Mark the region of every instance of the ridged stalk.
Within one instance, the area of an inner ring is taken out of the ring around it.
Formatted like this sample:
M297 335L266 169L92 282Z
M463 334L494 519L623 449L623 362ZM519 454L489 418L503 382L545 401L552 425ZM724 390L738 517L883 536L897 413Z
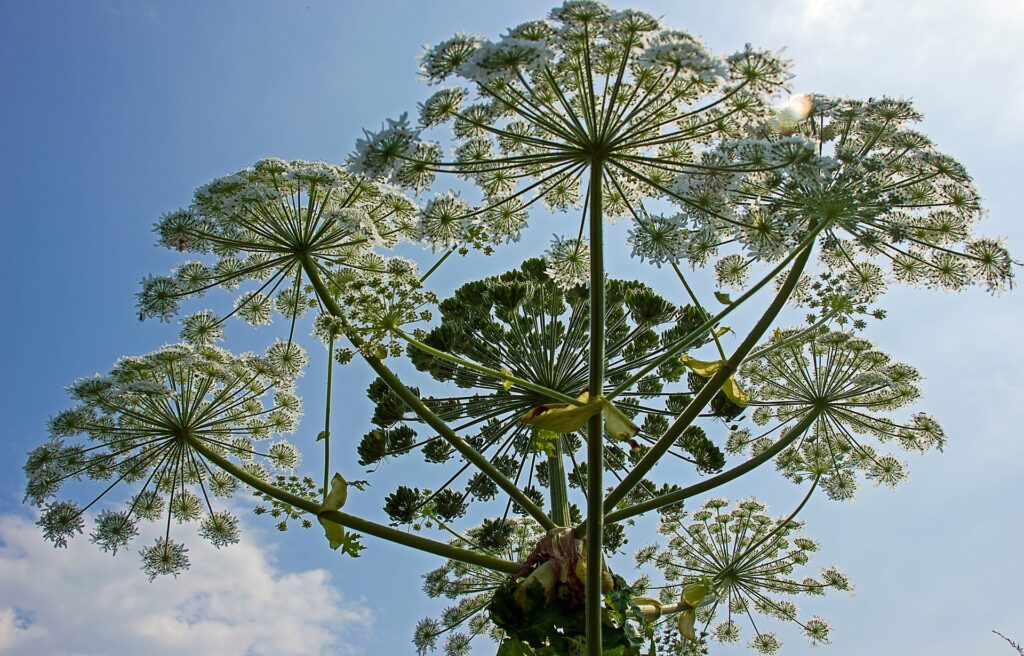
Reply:
M813 410L791 428L787 434L770 447L749 460L729 470L682 489L661 495L648 500L608 514L605 518L606 523L615 523L646 512L685 500L723 485L749 472L775 457L794 442L811 427L821 413Z
M548 456L548 475L550 487L551 519L559 526L565 527L570 525L571 521L567 490L567 480L564 465L564 454L561 435L555 442L555 453Z
M602 656L602 623L601 619L602 601L603 487L603 413L597 413L588 420L587 441L587 520L586 543L586 642L588 656ZM590 324L589 389L592 397L603 394L605 347L605 279L603 257L603 222L602 163L599 159L592 162L590 170L589 224L590 256Z

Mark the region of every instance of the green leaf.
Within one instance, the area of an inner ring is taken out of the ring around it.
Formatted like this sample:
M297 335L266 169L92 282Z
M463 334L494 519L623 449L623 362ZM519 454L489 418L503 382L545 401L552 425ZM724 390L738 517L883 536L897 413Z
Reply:
M341 547L341 552L355 558L360 557L360 552L366 547L359 542L360 535L356 533L346 532Z
M729 295L723 292L715 292L714 295L717 301L725 305L729 305L733 303Z
M321 510L338 510L343 507L347 499L347 492L348 484L345 480L339 473L335 473L331 481L331 488L321 507Z
M346 535L344 527L336 523L326 520L322 518L318 518L325 531L331 549L336 550L346 542Z
M536 429L533 434L530 446L531 451L539 453L542 452L549 456L555 457L557 441L562 438L558 433L545 429Z
M329 432L325 430L326 431L320 431L317 436L315 441L322 441L326 439L329 435Z
M676 619L677 627L681 635L687 639L696 641L696 636L694 627L696 618L695 611L691 610L686 610L678 614Z

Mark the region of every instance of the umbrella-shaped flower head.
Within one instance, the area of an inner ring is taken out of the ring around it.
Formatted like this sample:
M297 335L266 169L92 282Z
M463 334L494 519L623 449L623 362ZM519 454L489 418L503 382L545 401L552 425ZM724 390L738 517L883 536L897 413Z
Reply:
M200 521L200 534L218 547L238 541L238 520L226 511L214 509L216 499L230 496L238 489L238 480L208 462L208 452L233 459L251 475L266 480L273 470L293 470L300 460L297 448L277 436L294 431L302 405L292 391L294 378L300 373L305 360L297 344L277 343L262 357L251 354L236 356L217 348L171 345L146 355L121 359L108 374L79 380L67 389L77 405L54 416L49 423L50 440L30 453L24 468L27 478L26 497L43 509L39 522L45 537L58 546L66 546L68 539L83 531L86 512L102 502L106 507L97 515L90 539L107 552L126 548L138 532L139 522L166 519L163 535L151 546L142 548L143 568L149 575L176 574L188 566L187 549L170 537L171 523ZM65 485L73 481L90 502L80 506L75 501L56 500ZM132 490L120 507L110 505L110 493L118 486Z

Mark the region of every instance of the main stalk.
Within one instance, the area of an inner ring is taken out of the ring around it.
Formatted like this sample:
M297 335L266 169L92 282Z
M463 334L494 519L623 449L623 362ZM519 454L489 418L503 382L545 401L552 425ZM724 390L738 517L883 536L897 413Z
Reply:
M587 656L602 656L601 616L602 593L603 495L603 415L597 412L588 422L587 457L586 606L585 607ZM589 211L590 272L590 335L589 390L592 398L603 393L605 349L605 297L603 255L602 161L596 158L590 166Z

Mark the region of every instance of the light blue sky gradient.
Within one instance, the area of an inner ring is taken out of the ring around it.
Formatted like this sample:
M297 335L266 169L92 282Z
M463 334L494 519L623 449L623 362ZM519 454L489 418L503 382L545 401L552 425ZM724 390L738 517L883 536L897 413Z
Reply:
M23 455L43 439L46 418L68 405L62 387L79 377L106 370L121 355L141 353L177 340L178 326L135 320L133 296L143 275L169 271L180 258L153 245L152 221L188 202L195 187L268 156L341 161L365 128L416 107L432 90L415 75L420 46L465 30L495 37L507 27L545 15L552 2L131 2L17 2L1 0L0 7L0 279L4 302L2 336L0 521L32 515L21 503ZM816 498L803 515L823 549L812 565L836 564L853 578L858 593L807 601L801 607L834 621L834 644L819 651L836 656L927 653L931 656L1012 653L989 632L993 627L1024 641L1019 552L1024 536L1020 507L1024 455L1022 386L1024 306L1017 291L993 299L977 289L960 294L897 288L882 301L891 317L867 331L893 357L918 367L927 376L921 408L939 417L951 439L946 453L910 458L911 480L896 493L866 486L855 501L841 505ZM771 3L732 0L720 2L637 2L633 4L705 39L716 52L751 44L785 50L795 62L794 90L859 96L910 95L927 117L925 128L941 148L959 158L975 176L991 214L981 233L1006 236L1015 255L1024 255L1024 229L1019 222L1024 103L1024 8L1015 2L856 1L783 0ZM368 607L373 627L338 635L350 651L408 655L415 621L440 608L419 594L419 576L438 560L367 538L364 557L353 561L328 550L319 531L275 533L269 523L247 515L248 537L261 541L280 573L326 568L346 601ZM520 246L489 259L473 255L437 277L441 291L451 291L464 271L488 276L540 252L554 232L565 232L575 219L538 216ZM338 435L335 468L356 477L354 446L370 416L363 392L370 374L357 362L345 370L335 406L339 424L360 427ZM764 470L720 492L735 498L757 494L781 514L798 501L801 492ZM317 471L313 442L322 401L323 364L315 359L302 385L308 418L295 441L309 449L308 472ZM416 471L401 465L380 468L369 491L352 499L352 508L380 516L381 497ZM238 322L228 324L228 348L239 351L269 343L276 329L254 330ZM118 617L75 637L82 653L108 653ZM785 654L805 653L808 645L791 631L780 628ZM613 276L636 270L622 247L610 263ZM128 578L144 579L133 553L116 559ZM53 558L76 559L92 547L82 538ZM0 614L11 605L31 614L21 600L0 591ZM714 648L713 654L744 653L737 648ZM33 653L27 641L9 653ZM209 557L232 559L230 549ZM638 535L626 549L647 543Z

